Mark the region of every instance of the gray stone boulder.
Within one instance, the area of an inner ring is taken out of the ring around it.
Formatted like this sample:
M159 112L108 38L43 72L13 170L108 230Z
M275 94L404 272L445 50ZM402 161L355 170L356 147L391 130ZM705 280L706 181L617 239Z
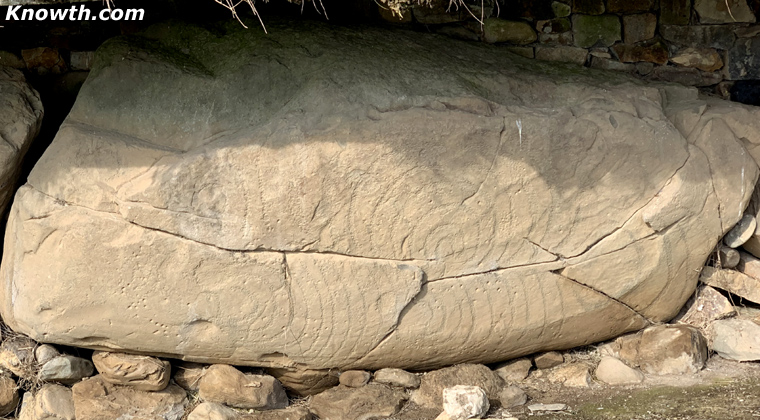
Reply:
M624 75L521 59L495 47L401 31L270 21L268 35L226 23L215 30L171 22L148 29L141 36L111 39L97 51L93 69L64 125L15 198L8 225L0 279L0 313L9 326L44 342L158 355L198 362L310 370L401 368L420 370L466 362L489 363L606 340L674 317L695 289L699 269L722 236L741 218L759 174L752 142L760 139L760 113L755 108L698 98L696 89L644 83Z

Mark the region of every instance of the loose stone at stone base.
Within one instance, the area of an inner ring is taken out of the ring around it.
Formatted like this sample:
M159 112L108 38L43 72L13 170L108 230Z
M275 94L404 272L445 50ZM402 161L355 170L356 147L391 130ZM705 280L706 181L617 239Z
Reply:
M93 420L139 418L162 420L180 420L183 416L188 403L185 390L175 385L171 384L161 391L146 392L135 389L133 387L113 385L98 375L73 385L72 389L76 420Z
M240 420L312 420L314 415L306 408L302 406L292 406L287 408L263 411L255 411L249 410L249 414L243 415Z
M524 405L527 401L527 395L525 391L518 387L513 385L510 385L503 388L498 394L498 399L499 405L503 408L509 408Z
M0 416L4 416L15 411L19 401L18 387L15 381L7 375L0 375Z
M191 391L198 391L200 384L200 380L205 373L207 366L202 364L189 362L181 362L175 365L174 374L173 378L176 384L186 390Z
M499 376L484 365L470 364L463 364L428 372L422 376L420 388L412 393L411 401L418 405L443 410L442 393L445 388L457 385L477 386L483 389L491 400L497 400L499 392L505 384Z
M746 319L735 318L715 321L710 328L710 333L712 340L712 350L722 357L728 359L742 361L753 361L760 360L760 325L750 320Z
M60 356L60 352L53 346L48 344L40 344L35 350L35 358L38 364L42 365L56 357Z
M401 387L409 389L417 389L420 385L420 378L414 374L401 369L393 368L385 368L379 370L374 373L373 378L375 382L393 386Z
M533 358L533 362L537 369L549 369L559 365L564 362L564 356L560 353L555 351L543 353L538 355Z
M569 409L568 405L560 403L553 403L549 404L543 403L538 403L536 404L532 404L527 406L528 410L532 412L543 411L563 411Z
M735 315L736 313L730 301L718 291L709 286L703 285L698 288L694 296L686 304L683 311L674 319L674 322L685 324L704 330L715 320L727 318Z
M15 376L26 378L33 377L35 360L34 354L34 350L36 346L36 342L25 337L12 337L5 340L0 347L0 367L12 372Z
M239 420L242 415L238 412L230 408L218 403L204 402L200 404L188 415L187 420Z
M527 358L521 358L515 360L509 361L505 363L497 365L494 369L494 372L503 379L506 383L516 382L520 382L527 378L533 366L533 364L531 360Z
M117 385L126 385L142 391L160 391L167 386L171 377L171 364L154 357L111 352L95 351L92 357L93 363L103 379Z
M724 270L711 267L703 267L699 280L705 284L731 293L753 302L760 303L760 280L735 270Z
M490 407L487 395L482 388L475 386L458 385L443 389L443 409L450 419L455 420L462 420L482 417L487 413Z
M94 372L94 368L93 363L85 359L68 355L63 355L54 358L45 363L41 368L38 374L38 378L43 381L58 382L70 385L75 383L86 377L92 376Z
M644 380L644 375L639 371L628 366L620 360L614 357L608 356L604 356L601 360L595 371L595 375L598 380L610 385L622 385L639 383Z
M288 407L288 398L284 389L279 381L270 375L260 375L244 374L230 365L211 365L200 380L199 395L204 401L221 403L232 407L250 409L267 410Z
M317 394L335 386L339 383L339 375L337 371L313 369L305 369L298 367L292 368L267 368L266 372L279 380L284 387L289 391L300 396L307 396Z
M321 419L356 420L392 416L400 410L406 399L406 395L403 390L395 389L379 384L370 384L360 388L334 387L312 397L309 408Z
M757 222L753 214L746 213L738 223L724 236L723 241L725 245L732 248L736 248L744 244L754 234L757 227ZM692 49L689 51L696 51L696 49Z
M44 384L40 390L35 393L29 392L25 392L19 415L19 420L75 420L75 409L72 391L69 387L53 384Z
M685 325L666 325L652 326L639 333L621 337L615 340L614 346L617 350L612 355L619 358L632 366L637 366L647 373L657 375L667 375L690 374L696 373L702 369L708 357L707 342L698 329Z
M346 386L354 388L358 388L363 386L368 383L372 376L369 372L360 370L350 370L344 372L340 374L339 379L340 384Z
M592 380L590 372L590 367L584 363L576 362L557 366L548 372L547 378L550 382L560 384L567 387L586 388L590 386Z

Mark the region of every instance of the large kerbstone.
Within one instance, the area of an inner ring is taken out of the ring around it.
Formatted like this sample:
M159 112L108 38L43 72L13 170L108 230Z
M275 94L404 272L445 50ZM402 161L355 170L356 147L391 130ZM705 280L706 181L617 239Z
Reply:
M141 37L111 39L97 52L94 67L67 121L16 197L8 225L1 274L0 310L7 324L42 341L207 362L307 369L432 368L462 362L486 363L601 341L673 317L695 289L698 271L719 240L740 218L759 173L749 143L760 138L760 114L752 107L699 100L694 89L648 84L621 75L522 59L493 46L464 43L425 34L366 28L355 30L305 22L297 24L270 22L268 35L239 28L234 21L216 30L168 23L147 30Z

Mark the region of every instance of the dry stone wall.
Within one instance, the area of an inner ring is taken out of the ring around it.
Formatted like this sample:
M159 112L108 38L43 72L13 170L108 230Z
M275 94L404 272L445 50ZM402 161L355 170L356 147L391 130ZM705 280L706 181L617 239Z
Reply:
M760 25L756 25L757 3L743 0L630 0L578 0L532 1L519 0L484 8L473 4L468 12L464 7L449 7L447 1L433 2L434 7L416 6L397 17L384 9L380 13L387 21L410 24L421 24L436 32L460 38L504 45L511 51L526 57L542 60L566 62L597 68L627 72L651 80L670 81L692 86L713 88L719 94L727 97L734 81L760 79Z

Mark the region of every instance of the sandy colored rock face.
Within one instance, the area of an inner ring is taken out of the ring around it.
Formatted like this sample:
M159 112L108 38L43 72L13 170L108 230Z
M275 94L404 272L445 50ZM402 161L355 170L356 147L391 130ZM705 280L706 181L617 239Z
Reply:
M20 410L19 420L75 420L75 411L72 390L64 386L49 384L45 384L34 396L30 393L25 394L22 406Z
M119 353L96 351L92 357L93 363L103 379L113 384L128 386L143 391L159 391L167 387L171 376L171 366L169 362L151 357Z
M237 408L267 410L284 408L288 406L288 398L285 391L279 381L268 375L258 375L244 374L233 367L226 365L212 365L200 380L199 395L204 401L220 403Z
M114 385L104 380L99 375L75 384L72 388L75 416L76 420L96 420L125 418L167 420L181 420L188 402L185 391L176 385L171 384L163 390L153 392L137 390L131 387Z
M391 417L399 411L406 399L406 395L402 390L394 389L378 384L372 384L359 388L338 387L332 388L313 397L310 402L310 409L321 419L359 420L380 417Z
M192 361L312 369L434 368L464 362L494 362L601 341L673 317L696 288L697 271L723 234L739 220L757 179L757 164L741 139L760 139L754 108L699 100L694 89L643 84L620 74L578 71L495 52L494 48L399 31L272 23L269 37L234 25L212 32L197 27L161 25L147 31L143 40L114 39L103 46L73 111L15 199L9 222L1 272L0 313L12 327L46 342L172 356ZM242 48L260 55L234 53Z

